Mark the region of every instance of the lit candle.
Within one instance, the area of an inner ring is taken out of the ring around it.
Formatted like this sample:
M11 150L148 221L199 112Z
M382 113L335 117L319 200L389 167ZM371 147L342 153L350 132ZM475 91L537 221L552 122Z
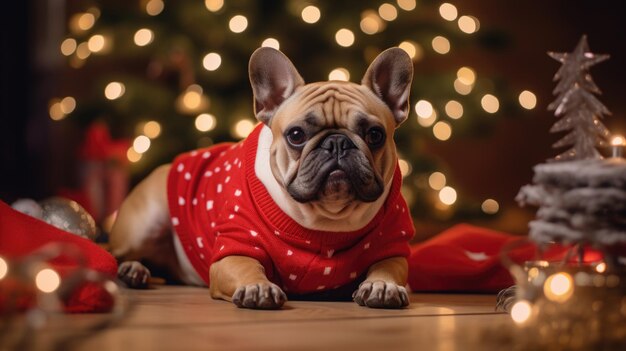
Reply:
M612 153L612 157L617 158L622 158L625 145L626 145L626 141L623 136L619 135L616 136L615 136L611 139Z

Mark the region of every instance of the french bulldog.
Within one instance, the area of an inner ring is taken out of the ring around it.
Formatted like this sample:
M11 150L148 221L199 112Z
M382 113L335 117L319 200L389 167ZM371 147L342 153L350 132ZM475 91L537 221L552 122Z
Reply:
M342 81L331 81L306 84L289 59L279 51L264 46L252 54L249 63L249 75L254 97L254 111L259 124L247 138L237 144L222 144L181 154L170 164L159 167L133 189L121 206L110 234L111 252L120 260L119 277L131 287L146 287L151 269L157 269L184 284L208 286L211 297L231 301L240 308L278 309L290 298L339 295L345 291L359 305L380 308L400 308L410 304L406 288L408 244L414 233L413 224L400 190L402 180L393 136L395 130L407 118L413 70L412 61L402 49L391 48L378 55L368 68L360 84Z

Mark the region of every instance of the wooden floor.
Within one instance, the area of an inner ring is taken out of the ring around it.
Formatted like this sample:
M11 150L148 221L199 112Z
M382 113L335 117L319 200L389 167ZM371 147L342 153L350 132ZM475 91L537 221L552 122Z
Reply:
M135 302L133 311L120 323L74 344L75 350L271 350L447 350L497 350L485 344L485 336L513 326L508 315L494 312L495 295L411 294L411 307L401 310L385 310L364 308L350 302L288 302L282 311L259 311L235 308L231 303L210 299L207 289L176 286L159 286L152 290L132 291ZM56 327L46 330L45 345L38 341L36 349L46 349L60 335L92 323L103 315L63 315L63 321L55 321Z

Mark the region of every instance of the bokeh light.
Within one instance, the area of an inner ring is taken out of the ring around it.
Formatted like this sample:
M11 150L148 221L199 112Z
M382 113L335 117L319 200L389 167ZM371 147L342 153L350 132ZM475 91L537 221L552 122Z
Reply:
M146 136L144 135L140 135L135 138L133 142L133 147L136 152L141 154L146 152L150 147L151 143L150 139Z
M76 50L77 46L77 43L75 39L71 38L67 38L62 42L60 47L61 53L65 56L69 56L73 54Z
M438 195L439 199L443 204L447 205L451 205L455 203L457 199L457 194L455 189L449 186L445 186L440 190Z
M9 267L8 268L8 264L6 261L3 257L0 257L0 280L4 278L8 273Z
M335 39L338 44L343 47L348 47L354 44L355 38L354 34L351 30L344 28L342 28L337 31L335 35Z
M371 35L375 34L379 32L383 29L385 25L383 21L378 14L378 13L372 10L368 10L363 12L361 16L360 27L361 31L366 34Z
M255 123L253 122L249 119L240 119L235 125L233 129L233 133L236 138L242 139L246 137L251 133L255 126Z
M444 174L440 172L433 172L428 178L428 183L430 187L434 190L439 190L443 189L446 185L446 178Z
M37 273L35 277L35 284L39 290L45 293L50 293L55 291L60 285L61 281L60 277L58 273L52 269L48 268L44 268Z
M229 22L229 29L234 33L241 33L246 30L246 29L248 25L248 21L246 17L242 15L236 15L231 18Z
M416 0L397 0L398 7L406 11L411 11L415 9L416 7Z
M457 18L458 14L457 8L453 5L449 3L442 3L439 8L439 12L442 18L448 21L453 21Z
M520 93L518 98L520 105L524 108L528 110L534 109L536 107L537 103L537 99L535 95L535 94L530 91L526 90L525 90Z
M490 94L485 94L481 99L481 105L484 110L489 113L496 113L499 109L499 100L494 95Z
M221 10L224 4L224 0L205 0L205 6L209 11L214 12Z
M413 41L403 41L397 46L399 47L405 51L413 61L419 61L423 56L423 50L421 46L417 43Z
M448 116L453 119L458 119L462 117L464 112L463 107L461 103L455 100L451 100L446 103L445 107L445 111Z
M532 306L528 301L524 300L519 301L515 302L511 309L511 317L516 324L522 324L526 322L530 317L532 313Z
M433 38L431 43L434 51L440 54L445 54L449 53L450 49L450 43L448 39L442 36L437 36Z
M544 293L547 298L552 301L559 302L563 302L569 299L573 294L574 287L573 284L573 280L570 274L563 272L550 275L546 280L544 284Z
M415 105L415 111L419 117L425 118L430 117L433 113L433 107L431 103L429 101L425 100L419 100Z
M212 114L204 113L199 115L198 115L195 120L195 125L196 129L202 132L206 132L214 129L216 125L216 118Z
M220 67L222 60L220 55L216 53L212 52L204 56L203 61L203 66L206 70L210 71L214 71L218 69Z
M261 45L263 47L270 47L275 49L278 50L280 49L280 44L278 40L274 38L268 38L264 40Z
M153 31L147 28L140 28L134 35L134 43L138 46L145 46L151 43L154 39L154 35Z
M379 6L378 10L379 16L383 19L387 21L392 21L396 19L398 15L397 9L392 4L386 3L384 3Z
M449 140L452 134L452 129L449 123L442 121L438 121L433 127L433 135L439 140L444 141Z
M496 214L499 210L499 204L496 200L492 199L487 199L481 204L481 208L484 213L489 214Z
M319 9L315 6L311 5L304 8L301 13L301 16L304 22L311 24L315 23L319 21L321 17L321 13Z
M143 132L148 138L153 139L158 137L161 133L161 124L156 121L148 121L143 127Z
M475 83L476 79L476 74L474 70L468 67L461 67L457 72L457 77L460 82L466 85L472 85Z
M125 86L123 83L119 82L110 82L105 88L104 93L106 98L110 100L115 100L123 96L125 92Z
M333 69L328 76L328 80L350 81L350 74L348 70L344 68L341 67Z
M478 31L480 25L478 19L472 16L461 16L458 20L458 25L461 31L465 33L470 34L474 33Z
M151 16L156 16L161 13L164 9L164 2L161 0L150 0L146 3L145 10L146 8L146 13Z

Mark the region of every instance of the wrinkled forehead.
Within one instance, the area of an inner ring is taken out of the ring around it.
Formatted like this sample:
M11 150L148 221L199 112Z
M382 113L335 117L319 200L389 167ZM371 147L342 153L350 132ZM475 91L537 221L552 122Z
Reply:
M331 127L344 128L357 119L367 119L381 122L390 123L393 119L391 113L384 103L370 91L367 87L350 82L336 81L307 84L297 89L295 93L283 103L272 121L273 127L283 128L292 121L296 119L306 119L310 123Z

